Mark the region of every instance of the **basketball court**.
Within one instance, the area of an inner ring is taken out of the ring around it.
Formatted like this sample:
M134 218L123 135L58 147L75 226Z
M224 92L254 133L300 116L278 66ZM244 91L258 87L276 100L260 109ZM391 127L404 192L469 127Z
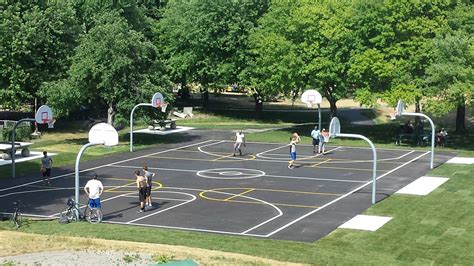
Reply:
M233 141L210 139L181 146L174 146L135 153L127 153L120 156L134 156L127 159L109 158L101 164L83 167L80 174L81 204L86 201L82 188L93 173L97 173L105 188L102 200L105 223L164 228L245 236L303 241L314 241L324 236L342 224L371 206L372 170L372 152L369 148L333 146L328 145L326 155L314 154L312 145L297 145L298 156L295 169L287 169L289 157L288 145L277 143L247 143L242 156L232 156ZM27 215L38 217L56 217L65 206L66 200L74 197L74 173L66 173L53 177L52 186L42 186L40 180L19 185L13 181L4 183L0 189L0 210L7 210L13 201L22 200L27 207L22 211ZM377 202L429 171L429 151L390 149L377 149ZM133 172L145 166L157 174L153 181L153 206L143 213L139 213L138 193ZM450 159L451 155L436 153L436 166Z

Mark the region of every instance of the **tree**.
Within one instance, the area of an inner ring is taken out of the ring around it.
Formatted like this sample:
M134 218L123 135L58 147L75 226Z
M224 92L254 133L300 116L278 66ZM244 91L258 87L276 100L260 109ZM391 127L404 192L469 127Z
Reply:
M61 111L60 115L66 115L84 103L100 107L107 107L108 124L114 124L115 115L119 114L121 118L127 117L132 107L138 102L148 101L155 91L161 91L165 96L170 97L170 87L167 78L163 75L165 66L159 61L156 47L140 33L130 28L124 18L116 11L108 11L98 17L94 27L80 39L80 43L72 60L72 64L68 71L68 78L57 82L46 84L42 92L48 99L49 104Z
M196 82L202 86L203 105L207 107L209 89L213 87L222 87L238 82L238 75L247 66L248 40L249 31L255 27L258 19L266 10L268 5L266 1L173 1L168 3L163 13L163 17L156 25L155 29L157 37L156 43L163 51L163 56L170 67L170 74L174 82L185 84Z
M356 87L355 97L362 104L373 106L377 105L377 99L382 99L394 107L399 98L408 103L415 103L419 112L420 102L424 93L424 81L426 77L426 68L433 59L434 55L430 40L436 36L438 30L446 25L446 12L454 7L450 2L418 1L414 0L406 1L387 1L382 2L372 1L361 1L354 5L353 27L355 34L356 49L349 73L351 79Z
M306 88L318 89L329 100L332 117L336 115L337 111L336 102L347 94L352 88L347 77L352 47L352 32L349 27L350 9L349 2L328 1L316 4L312 1L278 1L273 3L269 11L260 21L260 26L253 34L252 38L253 42L254 62L248 72L251 82L264 93L280 93L288 95Z
M52 81L62 78L70 64L70 58L76 45L81 29L77 21L73 6L68 2L53 2L35 4L31 3L18 3L9 5L1 12L0 37L0 105L14 109L19 109L27 102L38 96L38 90L43 82Z

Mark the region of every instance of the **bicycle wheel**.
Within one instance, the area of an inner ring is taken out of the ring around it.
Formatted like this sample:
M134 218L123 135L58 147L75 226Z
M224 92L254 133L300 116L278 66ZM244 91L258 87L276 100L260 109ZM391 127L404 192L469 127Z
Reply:
M71 207L62 212L61 215L66 216L69 222L74 221L79 221L79 213L77 209L73 207Z
M93 224L100 223L102 220L102 213L100 209L96 208L90 208L92 209L88 209L88 214L86 217L86 218L88 222Z

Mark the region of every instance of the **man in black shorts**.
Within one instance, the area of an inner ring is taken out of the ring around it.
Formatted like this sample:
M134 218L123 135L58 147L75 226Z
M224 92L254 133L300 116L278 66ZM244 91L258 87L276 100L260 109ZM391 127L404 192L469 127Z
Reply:
M140 209L139 212L144 212L145 210L145 206L146 192L147 184L146 177L141 175L139 170L137 170L136 172L135 170L136 182L139 194Z
M144 165L143 169L145 178L146 178L147 182L146 192L146 196L145 205L151 207L152 205L151 196L152 184L152 180L155 175L155 173L148 171L148 167Z
M315 126L311 133L313 148L313 152L315 155L316 151L316 147L319 146L319 138L320 132L317 126Z
M40 171L42 175L43 179L43 184L51 185L50 184L51 170L53 162L52 158L51 157L47 155L47 151L43 151L43 158L41 158L41 167Z

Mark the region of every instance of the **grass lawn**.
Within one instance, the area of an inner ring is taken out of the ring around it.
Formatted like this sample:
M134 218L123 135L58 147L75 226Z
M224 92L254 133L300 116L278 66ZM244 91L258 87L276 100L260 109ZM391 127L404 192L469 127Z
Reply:
M313 264L405 264L409 263L422 264L471 264L474 259L474 242L472 238L474 231L474 214L471 207L474 203L474 193L470 188L474 186L474 165L443 165L433 170L429 175L449 177L449 181L429 195L424 197L397 195L393 195L367 210L367 214L381 215L394 217L391 221L376 232L368 232L343 229L338 229L326 237L314 243L305 243L220 235L212 234L107 224L92 225L85 223L74 223L60 226L56 221L30 221L19 231L44 235L77 236L86 236L95 238L178 245L245 254L277 260ZM0 230L11 230L7 222L1 222Z

